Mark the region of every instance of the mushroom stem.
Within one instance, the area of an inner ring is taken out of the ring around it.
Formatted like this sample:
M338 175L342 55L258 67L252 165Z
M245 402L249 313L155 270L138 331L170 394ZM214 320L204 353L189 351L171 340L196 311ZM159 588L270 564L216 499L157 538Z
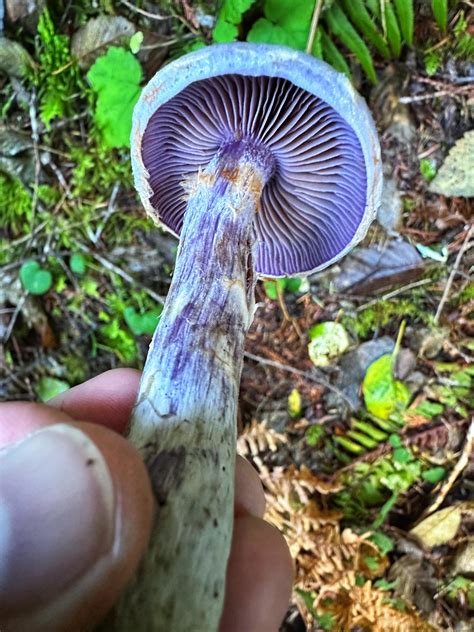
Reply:
M184 185L189 196L174 275L167 300L150 348L129 430L129 439L140 451L148 468L156 501L156 517L149 549L135 578L115 614L115 631L215 632L218 628L223 605L226 570L232 535L237 404L246 332L253 318L255 281L254 262L255 232L253 222L263 187L272 170L271 160L266 153L244 141L233 141L220 150L205 170Z

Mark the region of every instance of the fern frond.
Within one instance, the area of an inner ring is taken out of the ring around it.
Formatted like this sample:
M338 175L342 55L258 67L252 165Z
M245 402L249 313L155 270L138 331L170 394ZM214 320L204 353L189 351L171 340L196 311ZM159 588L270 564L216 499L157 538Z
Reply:
M366 39L373 44L380 54L386 58L390 58L390 51L382 35L378 30L373 21L365 6L364 0L343 0L344 9L352 22Z
M385 0L385 15L386 37L393 55L397 58L400 56L401 50L401 36L395 12L390 0Z
M379 19L381 19L381 13L380 0L365 0L365 3L368 8L373 15Z
M318 26L318 30L321 34L321 42L323 57L324 60L340 72L344 73L347 77L351 78L351 74L350 69L344 57L321 25Z
M370 51L363 40L354 28L342 10L337 4L333 4L326 12L325 15L327 22L331 31L346 47L354 53L369 79L375 84L378 82Z
M432 0L432 11L438 26L443 34L444 32L445 34L447 27L448 0Z
M413 44L414 17L413 0L394 0L395 8L400 28L404 40L410 48Z

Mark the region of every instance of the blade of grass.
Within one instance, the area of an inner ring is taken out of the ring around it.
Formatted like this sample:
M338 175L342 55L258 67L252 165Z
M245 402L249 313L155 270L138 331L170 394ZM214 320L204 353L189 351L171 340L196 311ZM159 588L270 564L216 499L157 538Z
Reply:
M443 34L446 33L447 26L448 0L432 0L432 11L438 26Z
M346 12L354 25L369 42L373 44L380 54L386 58L390 58L390 51L382 35L378 30L366 8L363 0L343 0L343 5Z
M404 40L408 46L413 47L414 14L413 5L413 0L394 0L395 8L401 32Z
M337 4L333 4L330 9L326 11L325 17L331 31L350 51L354 53L369 79L375 84L378 82L372 58L369 50L363 40L354 28L342 10Z
M340 72L344 73L347 77L351 78L351 74L350 69L344 57L321 25L318 28L321 34L321 41L323 52L323 59Z
M400 57L401 49L401 35L394 9L390 0L385 0L385 13L386 35L391 51L396 58Z

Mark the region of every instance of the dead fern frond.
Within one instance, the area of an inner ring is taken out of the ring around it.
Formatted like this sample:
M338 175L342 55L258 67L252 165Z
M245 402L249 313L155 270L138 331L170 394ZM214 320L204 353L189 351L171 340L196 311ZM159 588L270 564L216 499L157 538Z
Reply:
M367 581L361 586L357 585L355 572L347 573L345 586L341 584L336 590L333 586L326 585L320 592L315 604L319 611L328 612L333 618L338 630L342 632L349 632L355 629L361 629L373 632L436 632L436 629L425 621L413 610L400 611L392 606L386 593L374 588L371 581Z
M270 451L275 453L280 445L288 442L285 435L267 427L265 422L258 422L254 419L249 426L246 427L237 441L237 450L240 455L245 456L250 456L254 457L259 454Z

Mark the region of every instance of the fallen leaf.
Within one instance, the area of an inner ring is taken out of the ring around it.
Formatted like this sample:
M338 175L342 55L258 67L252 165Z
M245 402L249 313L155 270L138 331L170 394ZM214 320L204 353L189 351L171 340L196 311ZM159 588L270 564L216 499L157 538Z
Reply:
M400 238L390 241L386 247L380 248L375 246L358 249L344 259L341 265L341 271L332 281L337 292L349 292L353 294L369 294L378 290L386 289L394 285L413 281L421 276L424 266L421 256L412 245Z
M461 523L463 508L466 503L461 503L437 511L426 518L409 532L419 538L422 544L426 548L431 548L446 544L455 537Z
M135 33L136 29L134 25L123 17L119 16L109 16L101 15L96 18L91 19L73 35L71 43L71 51L73 56L77 59L79 66L83 69L89 68L98 56L105 53L105 49L109 46L114 45L118 45L126 41Z

